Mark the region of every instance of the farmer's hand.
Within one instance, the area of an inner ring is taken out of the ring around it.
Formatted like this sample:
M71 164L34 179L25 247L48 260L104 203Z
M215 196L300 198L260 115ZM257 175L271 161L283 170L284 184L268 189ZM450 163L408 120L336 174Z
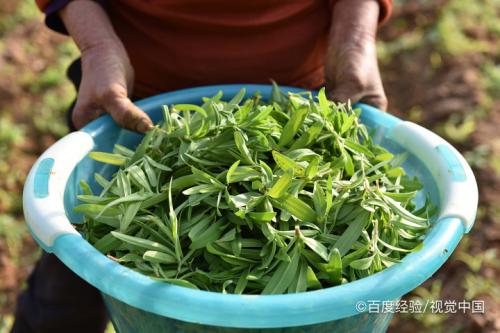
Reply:
M345 102L350 99L352 103L361 101L386 111L387 101L381 79L376 56L376 35L379 13L379 3L375 0L340 0L335 4L325 67L325 76L328 94L336 101Z
M88 0L77 0L69 3L60 13L62 19L68 31L80 49L82 65L82 80L80 85L76 104L73 113L73 122L76 128L80 128L103 113L108 112L118 124L126 128L140 132L144 132L153 126L149 117L132 103L129 98L133 87L134 73L124 46L116 35L105 12L99 4Z

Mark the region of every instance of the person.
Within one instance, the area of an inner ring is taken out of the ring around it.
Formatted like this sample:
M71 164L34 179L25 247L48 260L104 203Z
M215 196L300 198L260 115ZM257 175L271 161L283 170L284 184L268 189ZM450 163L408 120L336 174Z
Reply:
M172 90L203 85L238 83L268 83L273 79L279 84L315 89L325 85L330 97L337 101L363 102L385 110L387 103L377 62L376 51L376 34L378 26L389 18L393 0L264 0L242 1L220 0L113 0L36 0L38 5L46 14L46 24L54 30L71 35L82 56L69 67L68 75L78 90L77 99L68 112L69 127L77 129L104 113L109 113L120 126L143 133L153 126L148 116L133 104L133 100ZM44 253L28 280L28 288L19 295L12 333L52 332L96 333L104 331L107 321L106 311L99 293L64 266L55 256Z

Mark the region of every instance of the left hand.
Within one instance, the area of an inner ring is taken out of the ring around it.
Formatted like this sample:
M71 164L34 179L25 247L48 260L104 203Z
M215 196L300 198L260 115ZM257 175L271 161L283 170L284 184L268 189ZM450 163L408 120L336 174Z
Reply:
M341 102L351 101L351 103L362 102L376 107L385 111L387 107L387 100L382 83L377 61L376 48L376 32L378 24L379 6L378 2L374 0L339 0L335 6L325 67L325 75L327 92L333 100Z

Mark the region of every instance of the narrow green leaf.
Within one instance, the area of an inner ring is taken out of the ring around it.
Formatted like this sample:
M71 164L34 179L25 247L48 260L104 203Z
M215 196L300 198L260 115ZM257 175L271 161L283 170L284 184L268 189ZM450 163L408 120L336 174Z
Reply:
M74 213L80 213L92 218L97 218L97 216L115 216L120 215L121 211L119 209L115 208L110 208L105 211L104 212L105 205L97 204L81 204L74 207L73 210Z
M305 172L307 178L311 180L315 177L317 176L320 159L318 158L314 158L309 164Z
M87 155L91 158L99 162L120 166L125 164L127 160L127 158L121 155L113 153L99 152L91 152Z
M275 198L279 198L284 195L291 183L293 177L292 172L288 171L278 178L274 185L269 189L268 194L270 197Z
M182 111L194 111L198 113L205 118L209 117L208 116L206 110L201 107L197 105L191 104L175 104L174 107L175 110Z
M161 264L174 264L178 262L178 259L177 259L169 254L157 251L147 250L143 255L143 259L150 262Z
M396 178L405 175L405 172L403 168L401 167L396 167L386 171L386 172L387 177Z
M247 146L246 145L245 140L243 136L239 131L235 131L234 134L234 138L236 146L240 153L242 162L246 163L247 164L254 164L251 154Z
M83 194L89 196L93 196L93 192L90 187L90 185L85 181L84 180L80 180L79 184Z
M149 250L153 250L162 252L170 254L171 250L165 246L157 242L152 241L128 235L115 231L111 231L111 234L116 238L122 241L135 246Z
M242 161L238 160L234 162L228 170L226 176L226 181L228 184L231 183L232 176L238 166L241 162Z
M349 266L357 270L365 270L369 268L372 264L373 262L374 256L364 258L355 260L350 263Z
M130 165L134 163L140 159L144 156L149 145L153 137L156 132L156 128L148 131L141 142L137 147L134 154L131 158L127 160L127 165Z
M291 214L297 218L302 221L308 221L313 222L317 220L317 216L314 210L308 205L303 201L287 193L283 197L279 199L279 201L283 208L287 210Z
M314 184L313 193L313 202L316 213L319 217L323 217L326 215L326 211L327 205L326 196L319 182L316 181Z
M206 229L195 235L197 236L192 238L190 234L190 236L192 241L189 247L190 249L194 250L206 247L211 243L214 242L220 238L222 232L221 223L213 223Z
M121 197L114 200L105 205L100 212L97 217L101 216L102 215L109 209L120 204L125 203L139 201L143 201L150 197L151 196L150 194L138 193L134 193L127 196Z
M344 256L351 249L353 244L361 235L362 231L369 221L369 212L363 211L354 220L335 243L333 248L337 248L341 256Z
M251 212L247 214L251 219L256 221L259 222L268 222L272 221L275 217L276 216L276 212Z
M288 293L292 293L305 292L307 289L308 282L307 279L308 271L308 267L306 261L302 258L299 263L299 266L298 271L296 275L297 277L289 287L287 290Z
M305 168L288 157L276 151L272 151L273 158L278 166L284 171L286 172L287 171L292 170L294 175L300 177L304 176L305 170Z
M323 123L321 122L316 122L306 130L291 146L289 150L293 150L305 147L310 145L316 138L320 133L323 127Z
M120 232L121 232L125 233L127 230L131 222L132 222L139 210L141 205L141 202L134 202L129 205L126 208L122 218L120 221Z
M346 173L348 176L352 176L354 173L354 166L353 161L351 155L344 150L344 154L343 156L345 157L344 162L344 166Z
M284 292L289 286L297 273L298 267L300 260L300 256L299 252L295 250L292 255L290 263L283 262L279 265L280 267L276 270L274 274L268 283L262 291L262 294L279 294Z
M242 88L229 102L228 104L232 105L236 105L240 104L243 99L244 98L246 93L246 89L244 88Z
M77 199L86 203L91 204L105 204L111 202L115 198L111 197L104 197L92 195L77 195Z
M149 159L145 159L144 162L144 169L146 173L148 181L151 186L156 187L158 183L158 178L156 173L148 160Z
M167 172L169 172L173 170L169 167L160 163L156 162L155 160L148 156L145 156L145 158L150 165L154 168Z
M301 107L293 112L291 117L284 127L278 143L279 147L285 147L293 138L297 133L309 111L309 109L305 107Z
M313 270L310 266L307 266L307 277L306 275L307 283L307 289L314 290L323 288L322 287L322 286L316 275Z
M172 183L173 181L171 177L170 181L168 195L169 193L169 218L171 226L172 236L174 243L174 247L177 261L180 261L182 256L183 256L179 235L179 224L177 216L173 207L172 190Z
M250 181L258 179L260 179L261 175L258 171L249 166L239 166L232 170L231 174L227 177L228 183L235 183L239 182ZM229 170L228 173L229 175Z
M341 254L337 248L333 248L330 254L330 258L327 264L319 264L320 269L328 275L328 281L334 285L338 285L341 284L342 278L342 263Z
M143 170L139 167L135 165L128 168L127 169L128 174L130 175L132 179L137 185L143 189L148 192L152 192L150 185L146 176Z
M105 254L112 250L116 249L121 243L121 241L117 239L110 233L108 233L93 244L96 249L102 253Z
M247 278L249 273L248 269L247 271L241 274L240 278L239 278L234 291L235 294L242 294L244 291L248 283L248 279Z
M320 109L324 117L328 117L332 112L331 108L330 107L330 103L326 97L325 90L325 89L323 86L318 93L317 97L318 99Z
M355 121L356 117L354 114L348 116L343 123L340 130L340 134L343 134L347 132L351 128Z
M383 200L388 204L390 208L394 210L398 215L407 220L415 223L420 224L428 222L428 220L427 219L416 216L408 211L402 207L400 203L389 197L385 196Z
M345 147L346 147L352 151L355 152L362 154L368 157L369 158L374 158L374 154L366 147L353 141L349 139L345 139L344 143Z
M183 287L194 289L199 289L196 285L186 280L169 278L165 278L161 279L168 283L176 285Z
M307 237L303 237L303 241L306 245L323 259L327 262L329 260L328 249L322 244L313 238Z

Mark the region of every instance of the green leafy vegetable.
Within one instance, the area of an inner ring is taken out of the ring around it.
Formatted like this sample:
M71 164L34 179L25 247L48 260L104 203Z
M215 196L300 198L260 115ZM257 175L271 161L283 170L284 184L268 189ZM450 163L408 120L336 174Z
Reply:
M417 208L413 200L422 187L418 180L407 176L402 164L407 156L393 154L372 142L367 130L359 121L359 112L344 104L336 104L328 100L323 89L315 98L311 93L283 94L275 85L271 100L265 101L258 95L246 99L244 89L226 103L221 92L210 98L203 98L199 105L181 104L163 107L164 121L146 134L140 144L133 149L117 145L112 152L91 152L88 157L119 168L110 180L96 173L95 180L103 188L97 195L86 182L81 182L82 193L77 197L82 203L73 210L86 218L82 229L87 239L100 251L122 264L158 280L190 288L240 294L274 294L299 292L342 284L373 274L400 261L405 254L419 250L434 209L428 202Z

